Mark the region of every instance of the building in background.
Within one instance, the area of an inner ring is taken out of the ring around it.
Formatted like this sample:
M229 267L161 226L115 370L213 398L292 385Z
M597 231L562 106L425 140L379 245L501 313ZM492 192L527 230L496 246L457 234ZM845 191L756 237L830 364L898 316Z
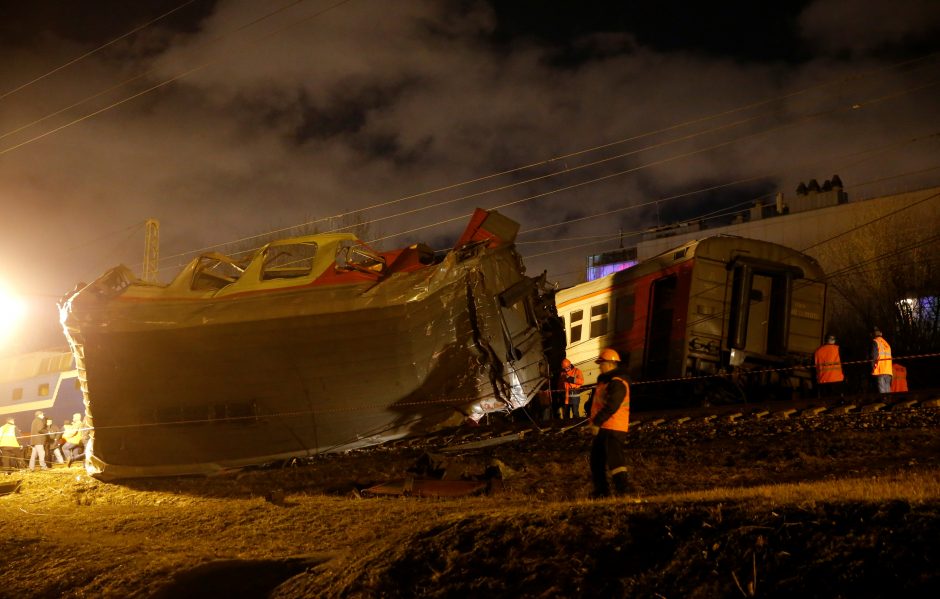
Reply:
M619 249L588 256L587 261L587 268L586 281L591 281L631 267L638 263L637 256L637 249L634 247L630 248L619 248Z
M729 235L776 243L815 258L824 270L829 288L826 305L826 319L848 347L866 347L871 326L887 327L900 355L915 355L933 352L940 346L940 270L937 266L940 253L940 186L855 200L849 197L838 175L820 185L816 180L799 184L793 197L779 192L771 203L755 202L752 206L735 214L656 227L645 230L634 245L589 257L586 278L592 280L625 267L633 261L643 262L694 240L717 235ZM921 364L915 364L919 377L932 370Z
M637 260L647 259L692 240L713 235L733 235L773 242L805 252L819 260L827 271L827 246L833 243L842 243L846 237L871 234L866 227L907 236L915 231L930 232L937 229L940 216L940 186L851 202L837 174L821 185L814 179L798 185L795 197L790 198L779 192L774 203L757 202L749 209L735 215L731 221L710 226L701 221L663 226L647 230L635 247Z

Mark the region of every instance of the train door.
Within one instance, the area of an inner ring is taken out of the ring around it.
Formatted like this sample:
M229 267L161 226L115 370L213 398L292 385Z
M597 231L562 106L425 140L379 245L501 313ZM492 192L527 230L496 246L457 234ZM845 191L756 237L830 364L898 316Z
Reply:
M671 275L652 282L650 293L647 341L643 372L646 379L664 378L668 373L670 342L677 300L678 275Z
M728 349L741 350L753 355L786 355L793 274L790 270L765 268L757 269L746 263L735 266L734 271L729 326Z
M766 355L768 346L768 324L770 320L770 306L772 283L772 277L756 274L753 277L751 289L749 294L748 319L748 325L746 335L746 347L748 351Z

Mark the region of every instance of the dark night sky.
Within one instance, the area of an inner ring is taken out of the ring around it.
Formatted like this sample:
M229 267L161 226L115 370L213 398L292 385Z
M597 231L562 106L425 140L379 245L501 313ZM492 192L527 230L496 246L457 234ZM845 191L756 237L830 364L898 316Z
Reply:
M635 231L669 220L691 218L781 189L790 194L799 181L839 174L855 199L940 183L940 139L940 48L940 1L825 0L765 3L595 2L447 0L278 0L0 1L0 200L4 211L0 247L0 283L31 298L32 323L20 339L24 349L50 343L55 297L122 261L139 271L147 217L161 220L162 280L171 278L184 253L379 204L388 205L358 213L360 220L372 221L368 235L382 249L419 240L445 248L475 206L494 207L522 223L521 250L531 273L543 271L565 286L577 281L586 254L616 247L618 230ZM563 158L460 187L425 193L553 158ZM174 9L179 10L67 66L72 61ZM752 180L708 193L691 192L744 179ZM543 179L495 191L540 175Z

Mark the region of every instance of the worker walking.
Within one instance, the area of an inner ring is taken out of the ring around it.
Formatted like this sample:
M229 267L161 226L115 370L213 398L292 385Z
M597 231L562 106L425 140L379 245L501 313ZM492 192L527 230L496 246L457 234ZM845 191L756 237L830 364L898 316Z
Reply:
M591 449L590 462L593 486L592 498L606 497L610 495L610 487L607 477L607 470L609 469L616 494L621 495L629 492L628 470L625 463L623 447L628 429L629 421L630 394L626 374L620 367L620 356L615 350L608 348L601 351L599 356L595 362L599 365L601 373L598 378L591 402L589 421L594 438Z
M828 335L825 343L816 350L814 354L818 395L824 397L841 396L844 377L842 369L839 348L834 335Z
M30 437L31 452L28 467L31 472L37 467L37 459L40 469L44 470L48 468L46 464L45 444L46 436L46 423L44 413L40 410L35 412L35 416L31 424Z
M559 383L559 388L563 390L562 419L569 419L577 418L579 414L580 402L580 389L584 382L583 374L581 370L573 366L569 359L562 360L562 370Z
M893 374L891 348L887 341L883 338L882 333L878 327L875 327L873 331L873 341L871 350L872 370L872 374L876 379L879 393L886 394L891 392L891 383Z

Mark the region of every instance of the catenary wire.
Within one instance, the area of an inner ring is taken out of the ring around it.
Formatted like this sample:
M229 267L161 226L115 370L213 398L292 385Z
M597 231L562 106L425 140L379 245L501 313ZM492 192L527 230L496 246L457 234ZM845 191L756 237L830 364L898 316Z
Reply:
M124 98L72 120L64 124L37 135L31 138L0 150L0 157L19 148L47 137L67 128L115 108L191 75L213 64L229 58L228 54L224 58L208 61L181 72L171 77ZM309 20L348 3L353 0L342 0L308 15L303 18L288 25L268 33L252 41L253 45L259 43L289 28ZM295 0L294 4L300 3L306 0ZM258 21L263 20L266 16L258 19ZM283 8L272 13L280 12Z
M0 95L0 101L54 74L91 56L138 32L143 30L152 25L177 12L195 2L197 0L188 0L182 4L139 26L109 41L104 44L93 49L31 80L5 92ZM1 139L7 135L2 135Z
M660 129L525 165L504 171L380 203L339 214L320 218L293 225L168 256L164 260L181 257L259 238L345 217L357 213L456 188L500 176L548 164L566 158L604 149L653 135L669 131L693 124L706 121L777 101L830 85L834 83L864 78L872 74L922 61L934 57L936 52L921 57L857 74L850 75L832 82L826 82L796 91L688 121ZM462 200L520 185L548 177L567 173L585 166L580 166L570 169L566 168L548 175L485 191L430 205L420 209L425 210ZM417 212L413 210L379 219L358 223L338 229L355 227L406 214ZM852 104L852 108L857 108L880 100L876 98L870 101ZM617 158L615 157L591 163L591 165Z

